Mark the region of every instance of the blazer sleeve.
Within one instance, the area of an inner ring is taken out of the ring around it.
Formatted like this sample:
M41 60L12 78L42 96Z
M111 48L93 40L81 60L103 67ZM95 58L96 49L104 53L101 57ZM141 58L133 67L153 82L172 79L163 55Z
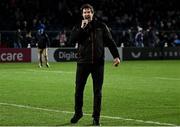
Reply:
M72 29L68 43L68 44L83 43L83 42L89 35L89 29L87 28L83 29L77 26L74 26L76 27L72 27L74 28Z
M104 35L103 33L105 45L108 47L111 53L114 58L118 58L116 57L120 58L119 52L118 51L117 46L113 38L109 29L106 24L102 25L104 26Z

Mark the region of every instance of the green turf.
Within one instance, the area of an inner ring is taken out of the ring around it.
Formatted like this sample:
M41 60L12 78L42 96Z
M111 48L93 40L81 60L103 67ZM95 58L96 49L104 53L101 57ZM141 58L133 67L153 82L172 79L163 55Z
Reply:
M90 75L86 85L84 99L84 105L83 109L86 114L78 123L73 125L69 123L73 111L74 99L75 77L76 63L72 62L64 62L60 63L51 63L51 68L38 68L36 63L0 63L0 125L3 126L47 126L82 126L91 125L92 121L91 115L92 111L92 80ZM128 61L122 62L118 68L112 66L112 63L106 63L105 68L105 75L103 89L102 113L101 124L104 126L129 126L133 125L138 126L154 126L171 124L180 126L180 61L173 60L169 61ZM2 103L8 104L6 106ZM17 105L10 105L15 104ZM61 112L66 111L68 112Z

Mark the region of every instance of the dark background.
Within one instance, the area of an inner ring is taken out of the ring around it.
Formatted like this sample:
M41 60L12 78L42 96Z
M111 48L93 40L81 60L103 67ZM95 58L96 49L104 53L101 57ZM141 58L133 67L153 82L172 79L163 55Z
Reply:
M132 27L136 27L138 25L144 28L148 28L149 26L157 28L160 30L180 30L180 11L179 7L177 0L0 0L0 30L16 30L16 28L21 27L23 30L23 23L27 21L27 26L30 29L34 29L40 19L47 26L47 30L59 30L65 27L66 28L72 27L75 23L79 21L80 17L80 9L81 5L85 3L89 3L93 5L95 9L96 16L101 19L105 22L113 29L127 29Z
M39 25L44 23L45 29L50 37L51 43L51 47L59 47L59 40L57 40L57 35L64 30L67 37L67 42L71 30L73 26L78 23L81 19L81 15L80 8L82 4L89 3L94 7L95 11L95 17L104 22L108 25L116 42L118 46L124 45L126 47L135 47L135 37L138 31L138 27L141 27L143 31L143 39L144 47L161 47L165 45L166 42L168 47L173 47L177 46L174 41L179 41L180 35L180 11L179 6L177 0L0 0L0 43L1 47L13 47L14 35L12 34L16 34L17 29L21 29L25 38L27 31L32 31L32 34L35 34ZM26 47L27 47L27 44L22 44Z

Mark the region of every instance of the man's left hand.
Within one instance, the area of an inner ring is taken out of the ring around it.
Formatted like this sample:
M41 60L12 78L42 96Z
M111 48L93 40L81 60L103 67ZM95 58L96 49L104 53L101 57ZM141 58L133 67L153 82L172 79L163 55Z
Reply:
M113 65L117 67L120 63L120 59L118 57L114 59L113 64Z

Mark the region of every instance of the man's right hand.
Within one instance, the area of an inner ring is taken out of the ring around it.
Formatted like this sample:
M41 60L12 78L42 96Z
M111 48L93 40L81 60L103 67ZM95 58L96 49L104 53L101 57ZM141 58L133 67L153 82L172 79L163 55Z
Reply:
M82 19L81 28L83 29L88 25L88 21L89 20L85 19L83 21Z

